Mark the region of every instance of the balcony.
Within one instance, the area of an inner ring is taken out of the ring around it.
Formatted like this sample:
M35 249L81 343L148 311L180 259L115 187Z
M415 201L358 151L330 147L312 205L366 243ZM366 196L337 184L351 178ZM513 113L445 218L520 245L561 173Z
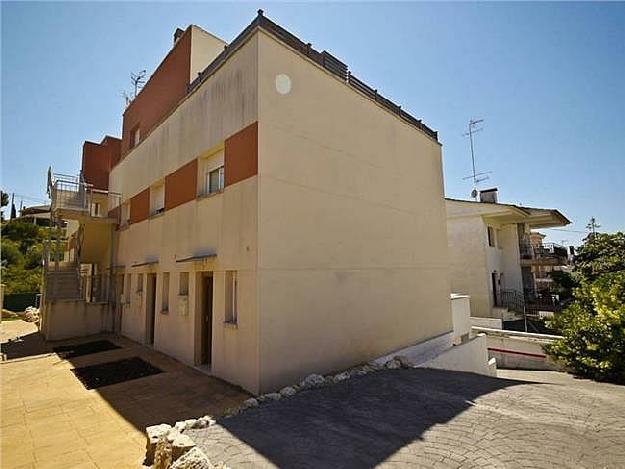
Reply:
M548 265L552 266L559 265L566 265L569 261L567 248L563 246L554 243L534 244L523 242L519 244L521 263L522 266L540 265Z
M48 176L48 192L51 199L51 212L57 218L84 221L98 221L112 223L118 223L117 217L109 217L109 207L118 207L121 198L120 194L97 189L83 180L82 175L77 176L54 173L49 169Z

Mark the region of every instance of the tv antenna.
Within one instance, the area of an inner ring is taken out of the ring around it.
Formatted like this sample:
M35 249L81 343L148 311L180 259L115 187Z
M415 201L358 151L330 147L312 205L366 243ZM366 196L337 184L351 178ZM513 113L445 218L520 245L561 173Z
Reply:
M586 227L590 232L591 235L594 236L596 235L597 229L601 227L601 225L597 223L595 217L591 217L588 224L587 223Z
M477 199L478 193L477 187L479 183L489 179L488 175L492 171L476 173L476 170L474 148L473 135L483 130L483 127L478 126L485 121L482 119L469 119L468 131L463 134L463 136L469 136L472 165L472 175L463 178L463 180L472 179L473 183L473 189L471 193L471 198Z
M146 82L145 77L147 73L146 69L136 73L130 74L132 84L134 88L133 99L138 95L138 93L145 83Z

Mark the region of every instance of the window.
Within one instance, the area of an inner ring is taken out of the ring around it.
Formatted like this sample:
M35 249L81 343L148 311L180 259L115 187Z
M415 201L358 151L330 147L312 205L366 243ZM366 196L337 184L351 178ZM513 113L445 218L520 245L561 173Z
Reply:
M218 192L224 189L224 167L222 166L206 173L205 188L205 193L208 194Z
M95 217L99 217L101 214L101 204L98 202L95 202L91 203L91 216Z
M126 202L122 204L121 209L121 226L127 226L130 222L130 202Z
M198 180L199 182L198 195L207 195L219 192L224 189L224 155L222 151L209 157L201 158L199 162L199 175Z
M179 275L179 295L182 296L187 296L188 294L189 280L189 273L187 272L181 272Z
M165 194L165 184L162 182L151 186L150 191L150 214L155 215L164 212Z
M142 293L143 291L143 274L141 273L137 275L137 281L136 292L138 293Z
M140 143L140 128L138 125L131 130L130 139L130 148L133 148Z
M238 318L238 278L237 271L226 271L226 293L225 298L226 302L226 306L225 310L226 314L225 319L227 323L237 324Z
M169 309L169 272L164 272L163 275L162 290L162 294L161 311L166 313Z
M488 226L487 230L488 236L488 245L491 247L495 247L496 243L495 236L495 231L493 227Z

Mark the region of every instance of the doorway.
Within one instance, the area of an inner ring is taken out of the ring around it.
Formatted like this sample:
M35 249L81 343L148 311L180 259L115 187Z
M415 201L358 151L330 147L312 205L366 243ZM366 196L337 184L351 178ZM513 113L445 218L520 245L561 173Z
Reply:
M199 316L199 356L198 365L210 366L212 357L212 330L213 308L213 277L212 272L205 272L200 275L200 302L201 308Z
M147 282L146 291L147 295L146 302L146 344L150 345L154 345L154 330L156 310L156 273L149 273L147 276Z

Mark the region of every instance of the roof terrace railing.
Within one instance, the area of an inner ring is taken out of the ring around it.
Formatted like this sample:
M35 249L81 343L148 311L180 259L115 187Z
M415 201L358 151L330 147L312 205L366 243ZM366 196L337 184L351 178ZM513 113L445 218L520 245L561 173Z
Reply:
M206 78L214 73L240 45L244 43L248 36L257 27L261 27L276 38L315 62L356 90L374 100L389 111L395 114L405 122L421 130L434 140L438 141L438 132L431 129L420 120L415 118L395 103L381 95L374 89L354 76L349 70L347 65L325 50L320 52L311 47L311 43L305 43L288 31L264 16L262 10L258 10L258 15L251 24L242 31L198 76L193 82L188 85L187 92L191 92L199 86Z
M94 188L92 184L85 182L81 175L67 175L53 172L49 169L48 176L48 191L51 201L50 209L52 213L61 209L84 213L93 217L109 217L108 208L118 206L121 199L121 194ZM100 206L100 201L106 196L106 206Z

